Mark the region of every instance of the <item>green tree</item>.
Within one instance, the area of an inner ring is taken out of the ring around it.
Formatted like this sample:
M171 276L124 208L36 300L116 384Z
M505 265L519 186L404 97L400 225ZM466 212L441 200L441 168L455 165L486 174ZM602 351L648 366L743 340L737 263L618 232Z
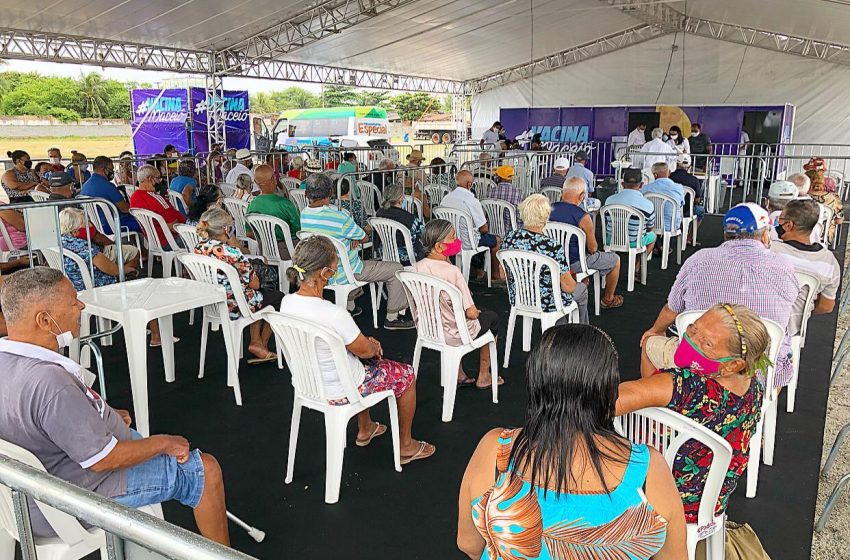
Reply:
M366 106L374 106L387 107L391 105L391 100L389 92L384 90L373 91L365 90L360 90L355 93L355 101L357 105Z
M277 103L269 93L263 92L259 92L249 97L250 111L256 113L275 113L279 111Z
M427 93L421 92L415 93L402 93L392 98L392 103L402 120L406 121L410 121L418 119L424 114L436 111L439 106L436 102L436 98Z
M107 90L107 85L100 74L92 72L83 76L79 83L79 90L83 103L83 114L88 117L93 118L103 118L104 114L108 109L106 99L108 95Z
M347 86L329 85L325 85L323 89L323 107L352 106L357 104L357 92L351 87Z
M276 91L270 94L274 104L274 111L281 111L291 109L301 109L319 107L321 104L320 98L316 95L303 88L294 86L280 91Z
M65 121L78 119L83 112L84 108L77 81L70 78L50 77L45 77L34 74L24 74L12 91L4 95L0 107L3 113L9 115L44 115L53 116Z
M106 105L106 110L103 114L104 118L119 119L131 119L131 111L130 96L129 91L132 85L114 80L104 80L104 98Z

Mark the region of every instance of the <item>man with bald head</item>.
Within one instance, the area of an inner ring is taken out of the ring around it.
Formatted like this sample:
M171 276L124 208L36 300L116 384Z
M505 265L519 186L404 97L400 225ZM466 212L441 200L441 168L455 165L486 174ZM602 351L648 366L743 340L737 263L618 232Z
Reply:
M264 164L256 167L254 171L254 180L261 192L250 203L247 209L247 214L261 214L276 217L286 222L289 227L290 237L294 246L298 240L296 235L301 228L300 217L297 207L287 198L277 192L277 184L273 168L268 165ZM281 256L285 261L290 259L289 251L285 241L284 232L277 228L276 235Z
M595 236L595 232L593 222L590 215L581 207L587 197L588 186L582 177L569 177L563 183L561 200L552 205L550 221L564 223L581 229L585 234L586 240L585 247L587 268L597 270L601 276L605 276L606 281L605 290L600 302L602 307L606 309L620 307L623 303L623 296L615 294L620 274L620 258L616 253L601 251ZM568 248L568 256L571 270L583 270L580 260L578 241L578 237L573 237Z
M474 238L470 239L467 230L463 228L455 234L461 239L464 250L471 250L477 247L486 247L490 248L491 268L494 280L503 280L505 276L496 255L501 243L501 239L490 233L485 213L481 204L471 191L474 179L472 173L468 170L461 170L456 176L457 188L445 196L441 202L440 206L464 211L472 217ZM482 269L477 275L477 279L483 278L485 273Z
M27 450L37 457L51 475L134 508L175 500L192 507L201 535L229 546L223 482L220 468L214 456L190 449L188 441L181 436L159 435L143 438L129 427L132 421L127 411L112 409L86 382L94 376L58 352L79 334L83 303L79 301L73 285L60 271L45 267L35 267L9 275L0 289L0 298L8 329L8 337L0 339L0 417L0 438ZM29 501L33 531L38 536L53 536L53 531L35 504Z

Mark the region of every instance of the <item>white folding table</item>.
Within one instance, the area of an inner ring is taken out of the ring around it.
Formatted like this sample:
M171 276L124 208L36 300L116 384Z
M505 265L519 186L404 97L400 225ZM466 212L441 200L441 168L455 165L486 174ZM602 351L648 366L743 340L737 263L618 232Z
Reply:
M136 429L144 436L150 436L148 404L147 338L146 331L148 322L155 319L159 320L166 382L173 382L175 378L172 315L203 306L214 306L219 310L228 359L239 355L232 347L225 288L187 279L175 277L171 278L145 278L127 282L109 285L79 292L77 298L86 305L82 321L88 321L88 316L102 317L120 323L123 328L126 344ZM237 364L228 364L228 383L232 372Z

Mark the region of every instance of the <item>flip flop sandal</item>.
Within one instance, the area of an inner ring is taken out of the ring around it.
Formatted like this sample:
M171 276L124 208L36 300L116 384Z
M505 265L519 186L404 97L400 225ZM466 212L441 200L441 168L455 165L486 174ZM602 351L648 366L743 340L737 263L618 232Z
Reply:
M277 354L275 353L269 352L265 358L256 358L248 359L247 362L250 365L254 365L266 363L278 360L277 359Z
M377 422L375 428L370 436L366 440L362 440L356 439L355 444L359 447L365 447L369 445L373 439L377 438L386 433L387 427Z
M151 342L149 345L152 348L158 348L162 346L161 340L160 342L156 343ZM180 338L178 337L173 337L173 343L177 344L180 340Z
M457 387L460 388L470 387L476 383L476 378L467 377L462 381L457 383Z
M622 306L624 302L624 297L620 295L616 295L612 298L611 302L606 304L604 300L600 301L600 305L602 309L611 309L618 308Z
M420 441L420 448L414 455L410 456L400 456L400 464L403 465L409 464L411 462L417 460L425 459L432 456L436 451L436 449L429 453L426 450L429 444L424 441Z
M484 386L481 386L476 384L476 388L480 389L481 390L487 390L491 389L492 383ZM504 385L505 381L500 375L498 378L498 386L500 386Z

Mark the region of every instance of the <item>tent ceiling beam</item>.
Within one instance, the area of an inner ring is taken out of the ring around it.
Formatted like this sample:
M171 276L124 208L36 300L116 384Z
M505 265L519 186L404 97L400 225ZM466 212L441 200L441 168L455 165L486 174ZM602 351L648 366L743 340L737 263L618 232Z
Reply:
M306 11L271 27L225 49L227 59L240 61L221 70L226 73L234 72L263 59L275 59L331 35L337 34L358 24L415 1L416 0L331 0L322 2Z

